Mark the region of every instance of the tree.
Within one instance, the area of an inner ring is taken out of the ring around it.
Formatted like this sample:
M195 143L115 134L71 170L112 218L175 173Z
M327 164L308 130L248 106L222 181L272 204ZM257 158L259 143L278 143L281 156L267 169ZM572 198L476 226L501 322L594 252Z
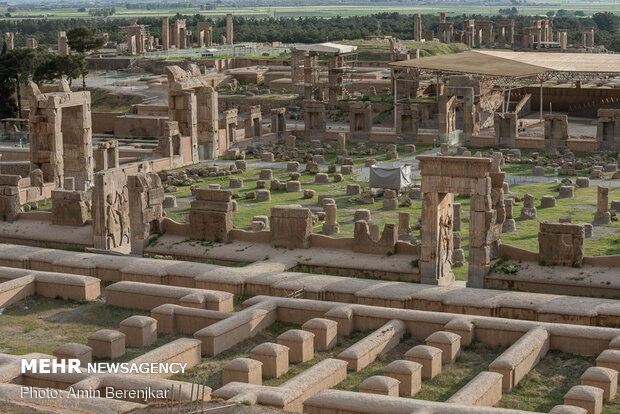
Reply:
M85 54L90 51L100 48L105 44L105 38L96 36L96 30L82 26L71 29L67 33L67 41L71 49L82 55L82 59L85 59ZM86 68L82 72L82 76L83 90L86 90L86 86L85 77L87 73Z
M549 11L545 14L549 17L551 18L557 13L554 11Z
M15 99L13 97L15 93L15 83L10 74L10 69L8 66L7 47L5 42L0 55L0 118L11 118L16 116L18 108L15 103Z
M2 75L7 82L13 83L17 100L17 104L19 117L22 117L21 90L21 84L26 85L31 79L37 66L40 62L41 54L42 49L20 48L6 51L3 55L3 64Z
M601 12L593 14L592 18L596 24L599 30L605 30L611 32L617 32L620 25L620 17L610 12Z

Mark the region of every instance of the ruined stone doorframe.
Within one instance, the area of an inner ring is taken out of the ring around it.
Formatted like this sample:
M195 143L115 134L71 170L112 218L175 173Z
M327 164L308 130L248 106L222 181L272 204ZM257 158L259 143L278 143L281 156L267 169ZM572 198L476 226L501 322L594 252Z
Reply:
M452 270L453 232L453 194L472 196L470 210L468 287L484 287L484 278L489 272L491 259L497 256L501 239L501 229L505 216L505 208L503 204L503 183L504 173L491 171L492 160L488 158L466 157L417 156L421 168L423 200L422 209L421 247L419 260L421 283L448 286L454 283L454 274Z

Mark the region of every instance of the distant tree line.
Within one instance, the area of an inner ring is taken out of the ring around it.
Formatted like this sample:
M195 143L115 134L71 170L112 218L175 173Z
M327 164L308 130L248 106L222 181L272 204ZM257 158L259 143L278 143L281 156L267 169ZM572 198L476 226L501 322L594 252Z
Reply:
M262 19L234 16L235 34L235 42L263 42L280 41L288 43L310 43L358 39L370 35L390 35L403 39L411 39L413 32L413 18L410 14L388 13L379 13L375 15L327 18L309 17L283 17ZM0 32L16 32L16 45L24 45L26 37L35 37L41 45L55 45L58 31L64 31L86 24L100 32L107 32L111 41L125 41L126 32L120 27L129 25L129 18L99 18L95 19L71 18L73 19L7 20L0 21ZM619 16L609 12L597 13L590 17L578 17L571 13L560 10L554 15L554 29L565 29L569 31L569 42L579 42L581 37L581 27L595 27L595 41L611 50L620 52ZM171 23L180 18L185 18L190 29L196 27L197 22L210 20L214 22L214 40L225 34L225 18L218 18L214 20L199 14L191 16L176 15L171 18ZM467 19L476 19L498 21L506 16L461 15L456 17L448 17L448 21L453 22L456 29L462 29L462 20ZM157 37L161 36L161 17L141 17L138 22L149 26L150 33ZM437 31L438 15L423 15L423 29ZM512 15L517 29L529 26L534 16Z

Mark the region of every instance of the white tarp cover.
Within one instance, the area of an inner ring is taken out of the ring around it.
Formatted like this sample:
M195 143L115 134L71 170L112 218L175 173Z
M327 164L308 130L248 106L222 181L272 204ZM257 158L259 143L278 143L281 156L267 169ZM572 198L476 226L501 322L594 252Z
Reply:
M369 184L371 188L383 188L387 189L400 190L410 185L411 183L411 164L406 164L400 165L389 163L377 163L370 167L370 177Z

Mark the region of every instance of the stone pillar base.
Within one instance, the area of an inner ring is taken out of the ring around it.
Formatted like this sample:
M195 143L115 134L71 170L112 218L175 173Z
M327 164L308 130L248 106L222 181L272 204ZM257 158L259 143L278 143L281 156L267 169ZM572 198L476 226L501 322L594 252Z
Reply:
M609 211L605 212L599 212L595 213L594 218L592 224L599 225L603 225L610 224L611 220L611 215Z
M516 223L514 219L506 219L503 224L502 227L502 232L506 233L507 232L515 232L516 230Z

